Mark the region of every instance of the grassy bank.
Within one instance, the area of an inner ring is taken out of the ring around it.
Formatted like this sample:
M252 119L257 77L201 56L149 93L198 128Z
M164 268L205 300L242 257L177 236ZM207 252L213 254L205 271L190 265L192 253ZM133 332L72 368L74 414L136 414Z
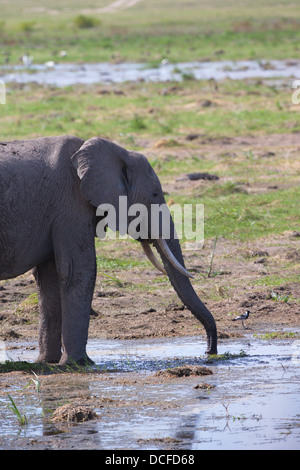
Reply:
M7 104L1 108L1 133L2 139L33 137L65 133L72 134L80 133L83 138L99 134L135 145L135 138L152 138L169 137L169 147L176 144L176 138L185 136L193 131L208 137L231 137L250 133L265 134L296 132L300 131L299 108L291 102L291 89L281 88L256 81L225 81L217 85L213 82L202 82L189 79L179 83L155 84L125 84L113 87L97 86L74 86L61 89L40 87L33 84L23 85L7 84Z
M14 3L1 0L0 38L1 46L0 62L18 63L20 56L27 53L33 56L36 63L49 60L78 62L83 61L135 61L155 63L167 58L170 62L197 60L240 59L286 59L298 57L300 48L300 18L298 5L287 0L281 2L266 0L245 0L238 7L234 1L223 2L218 0L200 2L195 0L187 2L164 0L141 1L132 7L124 10L103 11L111 2L103 0L91 0L84 8L78 0L69 0L62 2L46 0L42 5L33 0L22 1L17 10ZM61 57L61 51L66 51L67 55Z

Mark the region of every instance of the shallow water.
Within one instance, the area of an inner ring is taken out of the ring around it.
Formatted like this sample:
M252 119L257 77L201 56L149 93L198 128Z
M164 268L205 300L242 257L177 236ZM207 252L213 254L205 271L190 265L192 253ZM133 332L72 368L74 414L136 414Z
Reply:
M0 66L0 79L7 83L13 82L20 83L26 83L35 82L42 85L49 85L63 87L78 84L92 84L99 83L106 84L141 81L152 82L180 81L187 76L192 76L198 80L205 80L209 79L220 80L228 78L233 79L262 78L300 78L300 60L285 61L275 60L265 61L245 60L239 61L196 62L172 64L164 63L156 67L152 67L146 64L134 63L122 63L118 64L102 63L78 64L55 64L51 67L44 64L33 64L29 67L19 66Z
M22 428L1 406L0 439L0 448L24 448L34 439L38 448L54 447L108 449L164 449L167 444L167 449L300 449L300 397L299 392L300 342L295 340L264 341L250 336L242 340L226 340L219 344L220 353L227 352L238 356L207 364L205 357L196 357L199 351L204 351L205 344L196 337L121 341L101 340L90 340L88 346L88 353L103 373L74 374L64 379L64 373L57 377L57 385L62 395L73 390L91 396L90 403L102 397L108 397L123 406L111 406L108 412L103 412L104 408L95 409L102 419L69 427L67 431L43 418L43 409L49 405L50 396L44 391L37 403L36 393L25 396L21 406L28 419L28 424ZM183 364L204 364L213 371L213 375L197 377L152 380L156 371ZM32 361L36 358L36 351L23 349L25 345L20 345L20 349L8 351L11 358ZM196 384L205 382L216 386L209 391L194 388ZM6 397L1 395L0 403L7 403ZM247 354L241 358L241 350Z

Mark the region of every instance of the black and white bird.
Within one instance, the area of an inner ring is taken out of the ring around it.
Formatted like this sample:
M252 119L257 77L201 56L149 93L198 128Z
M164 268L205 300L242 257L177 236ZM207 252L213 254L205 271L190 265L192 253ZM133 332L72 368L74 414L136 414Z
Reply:
M245 310L247 311L243 314L233 319L232 320L232 321L236 321L238 320L242 321L243 328L245 328L244 323L245 320L248 319L249 315L251 312L249 310Z

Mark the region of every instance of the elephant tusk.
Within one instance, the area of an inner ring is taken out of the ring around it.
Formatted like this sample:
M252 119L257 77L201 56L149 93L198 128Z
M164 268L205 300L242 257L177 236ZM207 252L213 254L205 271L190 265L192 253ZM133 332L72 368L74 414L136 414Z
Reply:
M160 271L164 274L167 274L164 268L163 267L156 258L147 240L142 240L141 243L144 251L146 255L152 264Z
M191 274L180 264L171 251L165 239L159 238L157 242L161 249L163 253L172 265L182 274L188 277L193 278L195 277Z

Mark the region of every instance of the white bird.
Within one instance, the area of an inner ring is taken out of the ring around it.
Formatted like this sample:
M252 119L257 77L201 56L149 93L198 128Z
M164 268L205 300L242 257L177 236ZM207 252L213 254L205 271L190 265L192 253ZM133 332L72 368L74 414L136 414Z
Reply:
M25 54L22 57L22 61L24 66L27 67L28 67L32 64L33 60L33 57L31 56L29 56Z
M249 315L251 312L249 310L245 310L247 311L243 314L231 320L234 321L241 320L242 322L243 328L245 328L244 324L244 320L248 319Z
M55 62L53 61L48 61L43 64L48 68L54 68L55 64Z

